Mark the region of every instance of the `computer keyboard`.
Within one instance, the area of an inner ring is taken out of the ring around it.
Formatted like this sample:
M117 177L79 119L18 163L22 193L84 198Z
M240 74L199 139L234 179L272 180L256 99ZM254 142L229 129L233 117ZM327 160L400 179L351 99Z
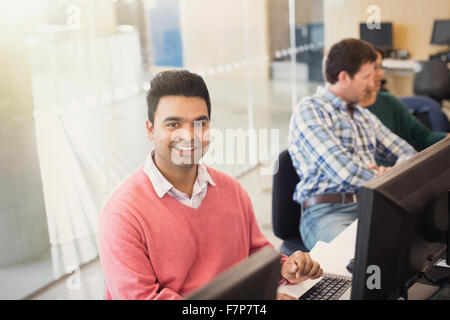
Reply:
M328 277L326 276L301 296L300 295L299 300L336 300L350 287L352 282L350 279L344 278Z

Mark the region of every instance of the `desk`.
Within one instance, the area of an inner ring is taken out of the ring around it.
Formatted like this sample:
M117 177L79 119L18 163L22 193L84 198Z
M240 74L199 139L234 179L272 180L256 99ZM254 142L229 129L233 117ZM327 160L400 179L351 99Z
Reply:
M422 70L421 62L430 60L426 57L413 57L413 58L404 60L398 59L387 58L382 61L382 64L386 71L384 77L387 82L386 88L393 93L398 96L413 96L414 94L413 90L414 84L415 74ZM450 62L446 65L450 70Z
M390 70L410 71L411 72L420 72L422 68L421 66L421 62L427 61L430 59L426 58L422 58L416 57L415 58L402 60L403 59L397 59L387 58L382 61L382 66L389 71ZM447 66L450 70L450 63L447 63Z
M356 243L357 229L357 220L356 220L333 240L329 244L319 243L309 252L312 258L320 263L323 270L326 272L336 273L346 275L352 275L345 269L350 259L354 257ZM437 287L419 283L415 283L408 291L409 300L422 300L428 297L437 290ZM298 297L304 293L321 280L319 279L315 280L308 280L302 283L294 285L283 285L277 290L280 292L289 294ZM350 300L350 289L339 299L342 300Z
M388 70L399 70L406 71L419 72L421 68L420 64L419 59L409 59L405 60L388 58L382 61L382 66Z

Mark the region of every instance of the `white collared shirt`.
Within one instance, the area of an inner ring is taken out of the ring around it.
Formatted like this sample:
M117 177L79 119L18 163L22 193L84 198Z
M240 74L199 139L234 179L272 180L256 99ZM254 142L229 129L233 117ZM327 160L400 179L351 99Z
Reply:
M191 198L186 194L174 188L174 186L164 177L155 164L152 157L154 154L154 148L150 150L150 151L143 168L150 180L159 198L161 198L167 193L175 199L185 205L194 208L198 208L205 197L207 193L208 183L215 187L215 184L207 171L207 167L203 164L198 164L197 176L194 184Z

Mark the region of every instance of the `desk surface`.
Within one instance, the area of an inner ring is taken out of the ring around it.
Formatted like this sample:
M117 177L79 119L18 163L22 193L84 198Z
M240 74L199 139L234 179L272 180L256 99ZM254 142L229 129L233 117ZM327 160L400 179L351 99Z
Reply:
M421 66L419 61L422 60L416 58L403 60L399 59L385 58L382 62L383 67L387 69L405 70L417 72L420 71Z
M329 244L319 243L311 250L310 254L312 258L320 263L325 273L326 272L350 275L350 273L345 268L349 260L354 257L355 252L357 231L358 220L356 220L333 240ZM422 300L428 297L434 292L436 291L437 287L416 283L408 291L409 299L414 300ZM304 282L296 285L283 286L279 288L279 291L296 296L300 296L320 280L308 280ZM351 297L347 296L348 300Z
M422 67L421 66L420 62L428 61L429 59L428 58L418 57L414 57L410 59L401 60L403 59L397 59L387 58L382 61L382 63L383 67L389 70L398 70L407 71L420 72ZM450 70L450 63L448 63L447 66Z

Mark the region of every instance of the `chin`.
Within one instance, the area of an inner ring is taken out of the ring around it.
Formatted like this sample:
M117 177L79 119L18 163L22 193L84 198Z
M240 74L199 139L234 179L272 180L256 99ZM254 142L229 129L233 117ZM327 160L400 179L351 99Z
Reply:
M189 169L193 168L196 164L188 163L184 163L177 165L179 167L185 169Z
M194 156L188 157L190 156L184 157L178 157L175 162L173 162L175 165L181 168L187 168L185 169L191 168L197 165L200 161L202 157L200 156L202 155L196 155L195 159Z

